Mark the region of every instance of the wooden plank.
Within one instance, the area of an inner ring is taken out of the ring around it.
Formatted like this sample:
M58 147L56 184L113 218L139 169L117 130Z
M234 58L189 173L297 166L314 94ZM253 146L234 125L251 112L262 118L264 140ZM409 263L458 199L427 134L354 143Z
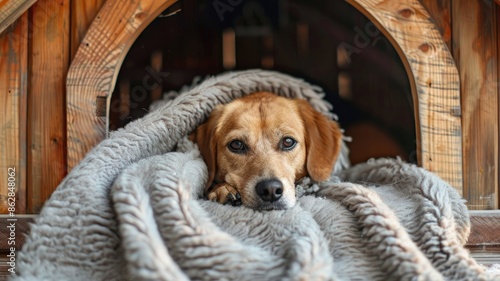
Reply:
M150 65L153 70L157 73L161 73L163 66L163 52L160 50L155 50L151 55L151 60ZM151 101L156 101L161 99L163 95L163 85L160 83L158 83L152 87L151 92ZM127 114L128 116L128 111Z
M496 30L494 33L496 36L497 47L496 49L497 71L497 78L496 82L497 96L500 97L500 35L500 0L496 0L495 2L496 18L495 16L496 26ZM496 188L497 194L497 208L500 209L500 179L499 177ZM500 99L499 97L498 104L498 124L500 124ZM497 156L499 160L496 164L497 169L500 169L500 148ZM498 133L500 134L500 128ZM500 177L500 174L497 176ZM499 138L500 140L500 135Z
M30 85L28 138L29 147L28 158L29 171L28 186L28 212L33 213L38 213L43 204L60 182L66 173L65 98L65 79L69 62L69 1L61 0L39 0L32 8L32 33L29 56L31 69Z
M107 120L96 116L96 100L100 97L110 98L122 62L132 44L145 27L163 11L176 1L163 1L145 0L141 1L125 0L108 0L103 6L88 30L72 62L68 75L67 88L68 160L69 169L74 167L93 146L99 142L106 136Z
M234 29L233 29L227 28L229 29L224 30L222 34L222 45L223 49L222 53L223 57L223 63L224 69L233 69L236 65L236 38Z
M498 209L498 178L499 174L498 157L499 134L498 123L499 102L498 91L498 58L496 49L493 1L483 1L457 0L452 3L453 36L454 56L458 66L461 79L462 97L463 138L464 190L463 196L467 199L469 208L473 210L482 209Z
M72 0L71 5L71 58L73 58L83 39L87 31L95 17L103 5L106 0L90 0L80 1Z
M452 45L451 18L451 0L420 0L420 1L424 7L429 13L433 21L436 25L444 41L448 47L450 51L452 50L451 43Z
M0 251L10 250L11 247L14 247L19 250L25 242L26 236L29 232L30 224L33 223L36 216L34 215L17 215L14 217L4 215L0 215L0 229L3 229L0 232ZM12 230L16 229L12 235L11 229L7 226L15 226Z
M478 263L485 266L490 266L496 264L500 264L500 247L495 246L491 247L486 247L480 246L482 247L467 247L468 251L469 249L470 254L476 261Z
M471 232L467 242L467 246L473 258L478 262L485 265L491 264L500 263L500 213L499 209L494 211L470 211L471 223Z
M421 166L437 174L462 193L462 157L461 152L462 146L461 131L459 77L451 55L441 35L435 25L429 20L430 16L417 0L386 1L382 0L348 0L347 2L354 6L374 22L394 45L406 67L412 86L412 92L415 108L415 116L417 131L417 145L418 161Z
M28 15L24 14L14 23L13 28L3 35L0 39L0 125L1 130L0 137L0 183L0 214L4 214L8 213L8 207L9 169L15 169L10 171L15 177L10 181L10 185L15 185L17 202L15 208L16 213L26 213L26 156L27 100L28 44Z
M8 27L17 19L38 0L5 0L0 2L0 34L2 34L6 29Z
M500 211L471 211L471 234L467 243L467 245L472 246L493 246L500 247Z
M6 256L9 254L7 251L0 251L0 281L5 281L9 280L10 276L12 275L9 271L10 266L8 265L9 257Z
M4 215L0 215L0 236L0 280L7 280L6 277L11 275L9 269L13 270L7 262L11 260L9 256L15 255L16 258L19 251L24 243L30 228L30 224L34 222L35 215L17 215L14 217Z

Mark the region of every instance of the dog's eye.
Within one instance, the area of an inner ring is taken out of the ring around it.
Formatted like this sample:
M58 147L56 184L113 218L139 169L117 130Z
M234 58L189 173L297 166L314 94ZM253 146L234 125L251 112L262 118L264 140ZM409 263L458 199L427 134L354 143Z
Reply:
M233 153L237 153L241 154L246 152L247 151L247 147L246 147L245 143L239 140L232 140L228 145L229 150L233 152Z
M297 143L297 141L292 138L288 137L282 138L280 146L281 150L286 150L284 151L292 150L295 146Z

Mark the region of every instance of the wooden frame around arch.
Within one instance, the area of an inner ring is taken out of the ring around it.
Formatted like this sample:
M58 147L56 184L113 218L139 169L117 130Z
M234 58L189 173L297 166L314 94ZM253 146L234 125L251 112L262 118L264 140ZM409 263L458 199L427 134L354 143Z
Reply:
M405 65L412 87L417 135L417 152L420 165L444 178L461 193L462 189L462 137L459 75L451 54L425 8L416 0L385 1L381 0L345 0L371 20L393 44ZM151 0L134 1L130 0L108 0L95 18L76 54L68 72L67 83L67 110L68 162L69 170L77 165L87 152L106 136L107 118L98 116L96 110L99 102L105 102L109 112L109 102L119 70L127 52L141 32L162 12L177 0Z

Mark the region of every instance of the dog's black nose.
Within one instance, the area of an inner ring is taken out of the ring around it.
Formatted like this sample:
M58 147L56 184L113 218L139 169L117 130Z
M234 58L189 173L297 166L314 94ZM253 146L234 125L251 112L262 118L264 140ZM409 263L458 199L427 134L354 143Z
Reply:
M256 188L256 192L263 201L268 202L272 202L276 201L280 199L283 193L283 186L281 181L277 179L272 179L268 180L264 180L257 183Z

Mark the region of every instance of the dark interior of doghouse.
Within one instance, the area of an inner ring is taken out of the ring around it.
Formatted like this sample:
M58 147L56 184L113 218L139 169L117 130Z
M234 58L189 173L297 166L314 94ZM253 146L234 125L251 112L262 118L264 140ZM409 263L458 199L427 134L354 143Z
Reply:
M277 70L306 80L323 88L327 93L326 97L332 104L346 135L353 138L349 144L352 163L364 161L372 157L397 156L416 163L416 139L413 104L408 76L399 55L386 37L360 12L344 1L254 0L217 0L205 1L183 0L169 7L142 32L129 51L122 65L112 97L110 111L110 131L119 128L147 113L149 105L169 91L178 91L185 85L190 85L195 77L204 77L228 71L258 68Z

